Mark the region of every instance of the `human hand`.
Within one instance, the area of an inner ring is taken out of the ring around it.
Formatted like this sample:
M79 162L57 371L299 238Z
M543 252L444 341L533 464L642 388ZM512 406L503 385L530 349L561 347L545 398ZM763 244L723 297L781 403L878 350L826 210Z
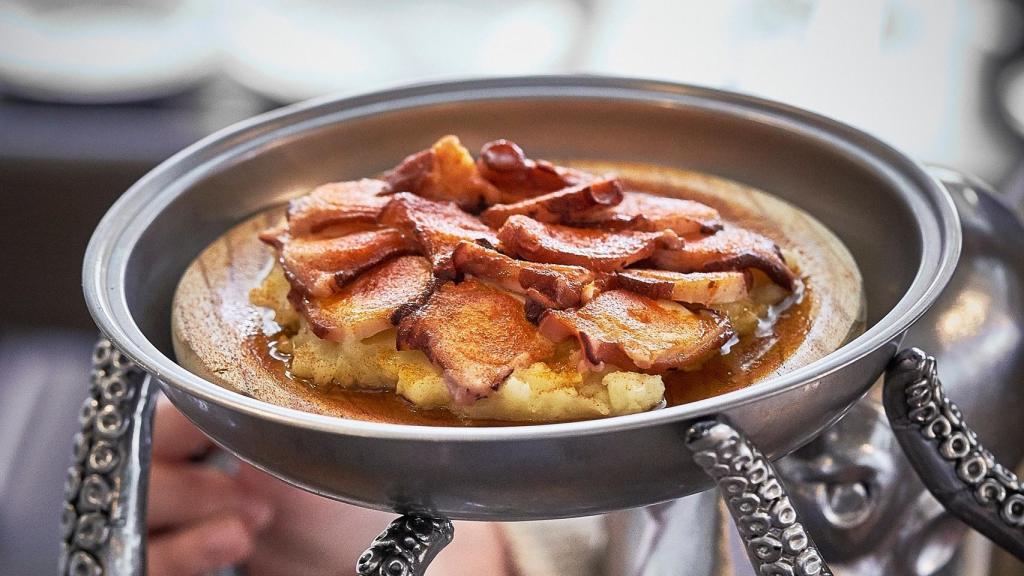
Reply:
M271 523L275 511L268 499L248 493L239 479L201 459L215 449L213 443L177 411L165 398L161 397L156 410L147 514L148 539L147 552L147 573L151 576L197 576L240 563L252 554L257 534Z
M216 449L212 442L181 415L166 399L160 398L154 425L153 465L151 471L148 524L150 532L147 563L149 576L194 576L232 565L244 565L248 576L333 576L353 572L356 560L375 536L397 515L355 507L300 490L241 462L236 473L231 474L199 459ZM456 540L433 561L427 573L463 576L482 574L504 576L508 572L506 556L499 528L493 523L456 523Z

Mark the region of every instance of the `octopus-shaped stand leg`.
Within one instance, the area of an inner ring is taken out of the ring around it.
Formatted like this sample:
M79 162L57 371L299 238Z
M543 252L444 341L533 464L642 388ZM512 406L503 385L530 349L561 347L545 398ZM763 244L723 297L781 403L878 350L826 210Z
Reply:
M424 574L429 564L437 554L452 541L454 533L452 524L449 520L434 518L422 515L404 515L395 520L379 535L375 538L370 547L358 559L356 569L358 576L420 576Z
M61 576L90 576L144 574L145 501L148 477L155 386L151 378L115 349L107 339L101 339L94 349L91 387L79 415L81 430L75 435L72 459L65 485L65 500L61 516L63 544L59 563Z
M694 461L715 481L741 535L755 573L764 576L831 576L830 571L800 521L797 513L768 459L738 432L728 424L716 420L696 423L687 431L686 445L693 453Z
M947 398L938 376L935 358L914 347L900 352L890 365L886 377L883 402L895 436L926 487L947 510L1012 554L1024 561L1024 491L1018 478L1009 470L995 461L993 455L980 444L976 433L966 425L958 407Z

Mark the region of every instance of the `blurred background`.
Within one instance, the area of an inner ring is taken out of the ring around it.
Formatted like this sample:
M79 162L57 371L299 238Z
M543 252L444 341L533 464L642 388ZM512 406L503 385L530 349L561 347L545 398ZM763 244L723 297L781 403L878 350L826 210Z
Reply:
M51 571L57 550L56 519L66 452L95 334L79 292L81 259L91 231L108 206L132 183L168 156L215 130L258 113L307 98L334 93L354 93L414 82L487 75L587 73L645 77L714 86L769 97L829 115L875 134L919 160L953 165L981 176L1019 203L1024 197L1024 0L687 0L359 1L293 0L0 0L0 239L3 244L0 329L0 559L0 573L33 574ZM46 446L61 457L31 452L31 445Z

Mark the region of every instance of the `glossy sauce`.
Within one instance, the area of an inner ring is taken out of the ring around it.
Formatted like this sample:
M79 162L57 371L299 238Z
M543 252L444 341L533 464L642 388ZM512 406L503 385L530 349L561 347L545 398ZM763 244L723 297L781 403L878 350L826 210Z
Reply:
M483 420L472 420L461 418L445 410L421 410L391 390L371 391L347 390L336 386L327 392L300 378L293 377L288 369L287 357L276 352L274 338L262 334L250 338L247 342L249 353L259 358L266 369L275 375L281 384L290 386L298 394L312 394L332 408L331 412L343 413L348 418L375 422L435 426L502 426L531 424L533 422L514 422Z
M805 288L803 298L781 313L768 332L761 336L752 336L741 340L732 347L728 354L714 357L695 371L672 371L662 376L666 389L665 395L667 404L671 406L692 402L743 388L765 378L775 370L803 343L811 322L810 313L814 296L809 286Z

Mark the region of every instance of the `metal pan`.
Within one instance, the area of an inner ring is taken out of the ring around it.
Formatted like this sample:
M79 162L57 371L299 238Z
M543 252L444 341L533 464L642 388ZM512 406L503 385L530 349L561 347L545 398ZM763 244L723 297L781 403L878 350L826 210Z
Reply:
M171 158L137 183L111 209L96 230L86 255L83 292L98 326L117 350L154 378L173 403L202 430L233 453L276 476L318 494L367 507L463 519L508 521L586 515L666 501L709 488L713 480L683 445L688 440L698 453L729 435L710 422L727 422L770 460L796 449L840 417L880 377L897 351L903 334L932 304L953 273L961 242L956 210L947 192L917 164L874 138L827 118L769 101L716 90L648 81L592 77L527 77L422 85L350 98L313 101L263 115L213 135ZM472 146L497 136L523 141L536 156L638 161L705 171L769 190L814 215L846 244L862 271L868 307L866 332L823 359L747 388L693 403L635 415L573 423L493 428L429 428L336 419L283 408L237 394L192 374L174 362L170 340L170 307L175 284L195 255L233 224L319 182L358 177L385 169L404 154L448 133L457 133ZM137 408L143 397L121 404L121 412Z

